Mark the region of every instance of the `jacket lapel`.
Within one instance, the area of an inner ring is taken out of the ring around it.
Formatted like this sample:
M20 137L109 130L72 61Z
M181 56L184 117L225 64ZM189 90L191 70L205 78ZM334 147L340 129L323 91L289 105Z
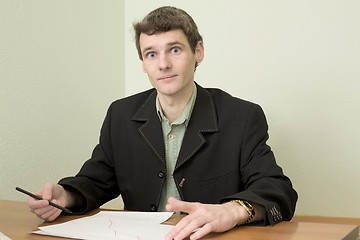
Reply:
M197 86L197 96L193 111L185 134L178 158L175 168L175 171L182 165L192 157L203 145L206 141L202 134L204 132L208 133L217 132L219 131L217 121L217 117L212 97L208 91L198 85Z
M140 122L145 122L138 130L141 135L152 150L159 159L161 161L166 165L165 154L165 149L163 140L161 123L158 116L156 112L156 89L150 95L142 106L134 116L132 120Z
M207 90L197 85L197 96L193 111L186 131L175 168L175 171L177 169L192 157L203 145L206 141L202 133L219 132L216 113L212 97ZM141 135L152 150L159 159L161 161L166 165L165 154L165 149L163 140L161 123L156 112L156 89L150 95L145 102L132 119L132 120L144 123L138 130Z

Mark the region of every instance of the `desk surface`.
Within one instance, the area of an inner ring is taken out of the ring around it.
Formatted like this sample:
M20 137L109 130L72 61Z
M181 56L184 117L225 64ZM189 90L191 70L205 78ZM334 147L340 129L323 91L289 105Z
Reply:
M248 240L266 239L271 240L286 240L290 239L295 240L313 239L322 240L337 240L341 239L348 240L356 240L359 235L359 227L355 225L302 222L293 221L289 222L283 222L274 226L258 227L237 227L227 232L219 234L213 233L202 239L210 239L233 240L237 239ZM0 231L9 237L13 240L26 239L53 240L60 239L64 240L66 238L61 238L31 234L32 231L37 230L37 227L41 225L49 225L45 223L30 212L25 202L21 202L0 200ZM59 223L78 218L83 216L61 216L54 223ZM182 217L176 214L165 223L174 224ZM87 214L87 216L97 213L100 210L95 210Z

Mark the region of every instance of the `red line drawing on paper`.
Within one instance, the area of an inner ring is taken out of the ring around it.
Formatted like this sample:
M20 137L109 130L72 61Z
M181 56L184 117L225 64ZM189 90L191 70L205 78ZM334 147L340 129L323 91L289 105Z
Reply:
M113 223L109 217L110 226L109 224L108 228L109 230L114 231L115 237L116 239L117 231L112 229L111 230L111 226L113 225Z

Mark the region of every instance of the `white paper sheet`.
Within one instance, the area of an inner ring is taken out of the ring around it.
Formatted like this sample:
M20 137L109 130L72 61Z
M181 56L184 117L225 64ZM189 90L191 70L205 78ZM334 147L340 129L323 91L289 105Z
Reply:
M91 240L117 239L126 240L155 240L164 239L165 235L174 227L172 226L160 224L170 218L173 213L171 212L132 212L110 211L102 211L95 215L74 220L59 224L42 227L39 227L40 230L32 233L72 238Z
M0 240L12 240L9 238L1 232L0 233Z

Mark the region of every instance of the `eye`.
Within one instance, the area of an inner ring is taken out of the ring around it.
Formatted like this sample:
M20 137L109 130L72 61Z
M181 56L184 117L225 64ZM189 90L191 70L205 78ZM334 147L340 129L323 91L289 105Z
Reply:
M174 53L179 53L180 52L180 48L176 47L175 47L171 49L171 52Z
M145 55L150 58L154 58L156 55L154 52L150 52Z

